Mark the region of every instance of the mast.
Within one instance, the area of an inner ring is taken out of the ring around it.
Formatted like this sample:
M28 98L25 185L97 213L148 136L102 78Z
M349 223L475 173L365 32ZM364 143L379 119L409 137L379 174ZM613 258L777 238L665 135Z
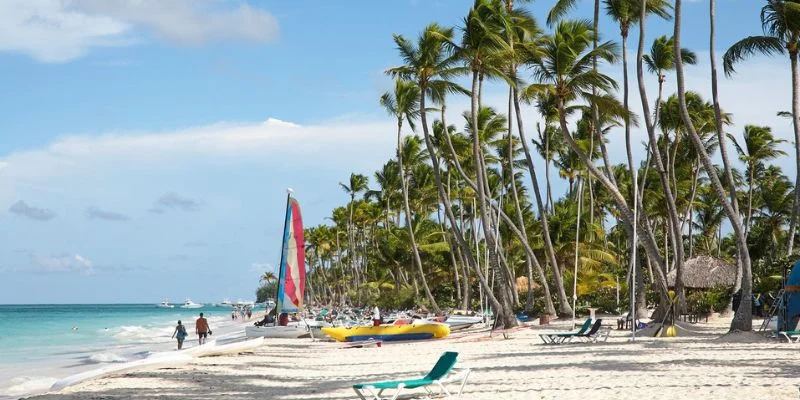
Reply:
M286 214L284 220L284 227L282 231L281 258L279 267L278 284L276 287L275 302L275 318L273 326L277 326L281 308L282 308L281 294L283 293L283 288L285 276L286 252L285 250L287 245L287 229L289 222L289 214L290 216L291 198L294 189L287 188Z

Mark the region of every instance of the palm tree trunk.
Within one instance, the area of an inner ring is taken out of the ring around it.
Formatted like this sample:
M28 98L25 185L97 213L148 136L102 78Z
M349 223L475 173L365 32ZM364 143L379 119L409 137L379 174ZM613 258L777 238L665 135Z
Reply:
M563 99L559 99L560 124L563 136L567 144L585 165L589 171L607 190L616 204L621 216L623 224L626 230L633 229L639 229L639 235L643 237L642 243L648 256L661 268L664 269L664 260L660 255L651 232L643 227L642 224L637 224L633 216L633 212L629 207L624 197L616 185L597 168L588 158L588 157L573 139L569 131L567 124ZM657 287L660 296L662 306L666 304L667 294L667 283L665 275L659 270ZM662 312L665 310L657 310Z
M401 135L402 129L402 116L398 118L397 130L397 154L401 180L401 185L403 198L403 202L406 219L406 225L412 250L413 261L420 276L423 288L426 296L434 312L438 314L441 314L438 304L433 296L424 273L421 259L416 241L409 203L408 187L405 175L402 153L402 139Z
M745 236L749 238L749 233L751 225L752 211L752 204L754 177L754 165L749 165L748 184L748 203L747 214L745 224Z
M490 205L497 210L501 217L506 223L508 227L519 239L537 271L544 293L544 301L545 313L549 315L557 315L556 311L552 302L552 298L544 270L541 266L527 240L522 236L522 232L518 229L510 218L494 204ZM465 182L473 191L477 192L476 183L472 181L463 169L457 157L449 135L445 135L447 145L453 159L454 164L458 173ZM475 227L473 222L473 233Z
M715 0L710 0L709 7L710 31L710 59L712 91L712 99L714 107L716 130L728 187L731 207L738 217L739 213L738 204L731 166L728 157L726 142L726 136L723 131L721 108L719 103L717 70L715 52ZM740 246L737 240L737 251L739 255L737 258L737 270L733 289L733 293L738 292L742 287L742 280L744 276L744 269L742 253L748 252L746 243L747 235L744 236L744 246ZM732 297L728 307L732 308ZM797 165L800 166L800 158L798 158ZM797 128L795 128L796 137L798 133ZM795 208L797 205L797 201L795 201ZM792 225L789 230L792 231ZM749 252L747 257L749 260Z
M685 299L683 279L683 264L684 258L682 236L678 221L678 211L673 193L671 189L664 164L657 148L657 139L655 135L654 123L650 119L650 109L645 86L643 64L646 18L646 0L641 0L641 11L639 23L639 35L637 55L637 78L641 102L649 140L654 150L652 154L666 200L668 221L667 221L669 237L672 244L673 259L676 271L675 290L678 297L678 311L682 311L685 307ZM641 199L637 199L637 200L643 210ZM661 89L658 94L661 96Z
M737 330L746 331L752 330L752 309L750 300L752 296L752 275L750 259L740 217L734 207L735 202L729 201L715 168L707 152L703 143L695 129L687 108L686 103L683 63L680 54L681 16L681 0L676 0L675 4L674 25L674 45L678 95L681 117L692 141L699 155L707 174L711 180L712 186L732 224L743 267L740 304L736 311L730 327L731 331ZM730 192L734 192L732 186Z
M543 205L542 198L537 176L528 144L525 135L521 115L521 109L517 90L513 89L512 94L520 138L525 155L529 171L532 187L534 191L539 216L542 226L542 233L545 244L545 249L549 262L553 269L553 275L557 289L559 305L559 315L564 316L571 315L573 311L566 294L563 279L555 253L549 230L547 212Z
M501 304L491 291L489 282L481 271L461 231L457 226L455 217L452 210L452 206L447 196L443 187L439 165L438 157L432 141L427 123L426 100L426 89L420 81L420 120L426 145L434 172L434 177L440 201L442 202L445 213L450 222L451 226L454 231L454 236L466 257L469 264L473 269L481 285L487 292L487 297L492 306L496 310L501 310Z
M550 170L552 161L549 156L549 149L550 141L548 138L546 144L546 149L545 154L547 155L545 167L546 178L547 192L547 198L548 196L547 204L545 208L545 212L550 212L552 216L554 209L554 204L551 186Z
M795 188L800 188L800 73L798 70L798 51L796 47L788 49L791 62L792 78L792 115L793 127L795 138L796 164L796 169L798 172L796 178ZM797 224L798 214L800 214L800 190L796 189L793 204L788 236L787 255L792 255Z
M513 126L512 116L513 98L513 88L509 86L508 113L508 163L512 196L514 203L517 220L525 241L527 241L527 234L519 199L514 171L514 165ZM533 272L532 262L527 252L525 254L525 263L528 281L528 285L524 310L527 313L532 312L534 303L532 282ZM525 139L521 135L521 140Z
M456 303L460 303L462 298L462 291L459 273L459 269L460 265L457 260L454 250L455 246L452 242L452 238L448 235L449 229L446 219L442 220L440 208L437 208L437 216L439 223L442 228L441 232L445 238L450 249L449 252L453 268L454 276L454 281L456 289ZM447 188L446 193L448 198L452 199L451 184L451 172L449 166L446 168L447 178ZM447 166L447 162L443 163Z
M485 242L489 251L489 264L494 271L502 277L506 274L495 251L496 239L492 230L494 225L491 223L487 208L485 170L482 162L483 158L480 146L480 139L478 133L478 114L480 97L479 92L479 84L483 82L479 78L479 72L473 70L471 105L471 116L473 129L472 136L472 145L476 176L476 191L479 213L483 228ZM517 322L514 315L511 302L507 295L506 284L497 291L501 307L495 310L496 314L496 321L506 328L516 326Z

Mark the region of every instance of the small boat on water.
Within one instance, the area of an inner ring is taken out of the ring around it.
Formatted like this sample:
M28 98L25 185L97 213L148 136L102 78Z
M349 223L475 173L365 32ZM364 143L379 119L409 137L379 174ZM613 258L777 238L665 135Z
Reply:
M228 307L232 306L232 305L231 301L227 298L226 298L219 304L222 306Z
M191 299L187 298L181 308L188 309L196 309L204 307L204 305L202 304L194 303Z
M175 307L174 305L170 304L168 299L165 299L165 300L160 303L159 303L158 307L161 308L170 308L170 309Z
M348 342L372 340L391 341L425 340L435 338L442 338L448 336L450 332L450 327L445 324L431 322L423 324L414 324L382 326L338 327L331 327L321 328L321 331L332 338L340 342Z

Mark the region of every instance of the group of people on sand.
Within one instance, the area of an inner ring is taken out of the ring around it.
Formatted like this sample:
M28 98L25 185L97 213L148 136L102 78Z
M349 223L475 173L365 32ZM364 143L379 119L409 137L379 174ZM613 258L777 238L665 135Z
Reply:
M198 336L198 341L199 345L205 344L207 336L212 335L212 332L208 323L208 321L201 312L195 323L195 332ZM174 331L171 337L177 339L178 350L181 350L185 339L188 335L185 325L182 324L181 320L178 320Z

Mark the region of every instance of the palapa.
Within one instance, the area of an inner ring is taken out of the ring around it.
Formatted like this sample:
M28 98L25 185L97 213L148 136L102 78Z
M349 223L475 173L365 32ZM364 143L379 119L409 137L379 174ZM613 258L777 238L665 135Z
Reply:
M683 275L684 287L690 289L708 289L734 286L736 274L736 266L718 258L702 255L685 261ZM667 273L667 279L669 287L674 287L675 283L676 271L674 270Z

